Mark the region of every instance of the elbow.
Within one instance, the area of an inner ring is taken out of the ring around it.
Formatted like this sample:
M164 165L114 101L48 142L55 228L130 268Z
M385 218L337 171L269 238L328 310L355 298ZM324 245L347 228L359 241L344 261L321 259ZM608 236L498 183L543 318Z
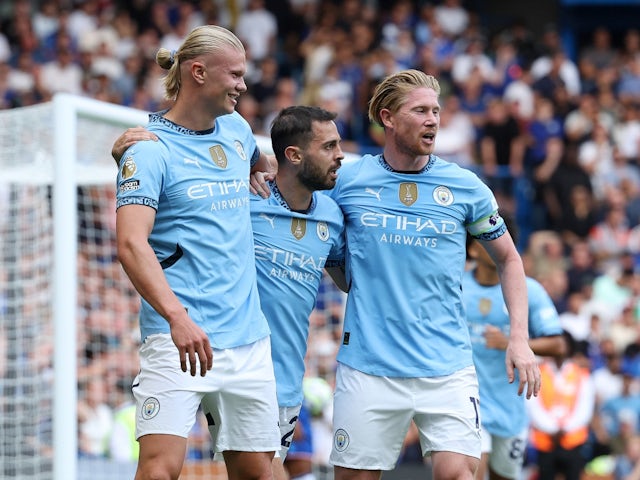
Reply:
M129 263L131 259L135 257L135 242L132 238L128 237L119 237L117 240L116 251L116 255L119 262L124 267Z

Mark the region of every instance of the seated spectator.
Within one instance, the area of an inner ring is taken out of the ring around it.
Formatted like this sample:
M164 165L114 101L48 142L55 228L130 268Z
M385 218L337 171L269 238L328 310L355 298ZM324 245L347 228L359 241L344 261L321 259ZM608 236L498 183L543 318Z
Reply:
M636 56L637 57L630 58L624 66L620 75L620 80L617 87L618 96L621 102L627 104L636 103L640 101L640 57Z
M607 178L613 175L614 165L614 148L610 138L609 133L605 126L596 121L593 125L592 129L587 139L581 143L578 149L578 161L581 167L589 174L594 191L594 194L597 200L603 200L605 195Z
M603 271L618 268L620 257L628 251L629 236L631 231L626 215L624 203L617 202L608 204L603 219L596 223L589 233L588 237L591 249L595 257L597 267Z
M594 418L601 423L603 429L597 432L601 437L597 439L600 443L608 445L611 449L611 453L616 454L622 453L624 449L623 445L626 438L632 433L638 431L638 421L640 417L640 395L638 392L637 380L628 369L623 368L622 372L623 386L620 394L607 400L595 413Z

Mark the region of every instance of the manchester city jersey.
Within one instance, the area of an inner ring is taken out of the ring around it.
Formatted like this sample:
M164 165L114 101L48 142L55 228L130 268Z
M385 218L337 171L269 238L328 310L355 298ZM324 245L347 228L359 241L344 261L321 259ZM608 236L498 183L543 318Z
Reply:
M469 335L465 319L460 284L464 268L466 231L479 238L497 238L506 231L494 197L488 187L473 173L432 155L424 169L415 173L394 172L381 156L366 155L360 160L341 167L336 187L330 193L344 213L347 244L347 277L350 287L346 308L343 337L338 356L339 361L368 374L397 377L427 377L447 375L473 364Z
M327 264L342 263L344 254L343 219L341 211L332 199L318 192L314 193L310 209L305 214L291 211L275 185L271 183L271 194L267 200L255 195L251 196L251 215L253 227L258 283L262 308L271 329L272 355L276 380L279 406L292 406L300 404L303 398L302 383L305 367L304 360L307 348L307 340L309 329L309 317L314 307L323 269Z
M510 384L507 379L505 361L506 352L502 350L487 348L483 334L487 325L492 325L498 328L508 337L510 332L510 321L500 285L484 286L478 284L474 277L471 270L463 275L463 294L465 301L468 325L472 343L474 361L478 377L479 385L481 416L483 428L490 433L502 437L509 437L517 435L527 427L528 421L524 403L526 397L517 395L518 385L517 380ZM534 279L527 277L529 338L557 335L561 335L562 331L557 312L552 301L542 286Z
M259 151L249 126L238 113L217 117L213 131L194 132L169 121L158 114L152 114L147 128L159 136L159 141L142 141L129 148L123 156L117 182L117 207L131 204L146 205L156 210L155 222L148 240L155 253L169 284L184 306L192 320L206 332L213 348L229 348L250 343L269 335L268 324L260 309L257 287L249 206L249 174L251 164L258 160ZM140 316L142 340L152 334L170 332L168 323L143 298Z

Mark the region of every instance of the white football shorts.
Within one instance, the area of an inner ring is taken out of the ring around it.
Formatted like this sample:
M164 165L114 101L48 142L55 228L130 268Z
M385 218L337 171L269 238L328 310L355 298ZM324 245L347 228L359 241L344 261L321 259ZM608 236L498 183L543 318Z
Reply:
M280 444L278 421L278 411L269 336L252 344L223 350L214 349L213 367L203 378L197 373L195 377L181 370L178 351L169 334L157 334L147 338L140 348L140 372L132 385L137 407L136 422L136 438L149 434L170 434L187 438L196 418L197 410L200 404L208 423L214 451L221 452L229 450L259 452L278 451Z
M489 453L489 465L492 470L499 475L506 478L520 478L523 466L525 452L527 445L528 429L523 430L519 435L508 437L504 437L493 435L483 429L481 435L482 453Z
M467 367L450 375L431 378L399 378L372 376L339 363L337 368L333 426L334 436L330 461L332 465L353 469L374 470L391 470L395 467L412 418L418 428L423 456L435 451L448 451L480 458L480 424L477 377L474 366Z

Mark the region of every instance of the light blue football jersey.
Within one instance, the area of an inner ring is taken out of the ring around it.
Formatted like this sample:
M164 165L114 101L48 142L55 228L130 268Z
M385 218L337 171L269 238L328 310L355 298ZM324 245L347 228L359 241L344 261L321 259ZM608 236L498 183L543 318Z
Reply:
M475 236L490 239L500 237L506 230L503 219L499 216L497 202L488 187L473 173L432 155L424 169L416 173L394 172L381 156L366 155L361 160L346 164L341 168L336 187L328 193L335 199L344 213L347 244L347 278L351 283L346 308L343 337L338 356L339 361L365 373L381 376L404 377L429 377L447 375L473 364L470 340L462 303L461 282L465 261L466 230Z
M479 381L480 409L483 429L492 434L503 437L509 437L517 435L527 427L528 421L524 403L526 397L517 395L518 385L517 380L510 384L507 378L505 363L506 352L502 350L486 348L483 335L486 325L492 325L498 328L508 337L510 330L510 323L500 284L492 286L483 286L477 283L471 270L463 276L463 294L467 315L468 326L472 343L474 361ZM526 278L528 296L529 338L548 336L560 335L562 330L555 306L542 286L534 279Z
M213 347L221 349L249 344L270 334L268 325L261 311L257 287L250 213L249 175L251 165L259 158L259 151L249 125L238 113L217 117L214 130L194 133L165 119L159 114L152 114L147 128L158 135L159 141L139 142L127 150L122 159L117 181L117 207L131 204L148 205L156 210L155 222L148 240L163 268L167 281L192 318L207 334ZM140 315L140 324L142 339L152 334L170 332L168 323L143 298Z
M271 329L272 355L276 380L279 407L299 405L303 399L302 384L305 368L304 358L306 354L309 329L309 317L314 307L324 267L342 263L344 259L343 215L333 199L315 191L310 209L305 213L292 212L272 182L270 198L264 199L256 195L251 195L251 215L253 227L258 284L262 308Z

